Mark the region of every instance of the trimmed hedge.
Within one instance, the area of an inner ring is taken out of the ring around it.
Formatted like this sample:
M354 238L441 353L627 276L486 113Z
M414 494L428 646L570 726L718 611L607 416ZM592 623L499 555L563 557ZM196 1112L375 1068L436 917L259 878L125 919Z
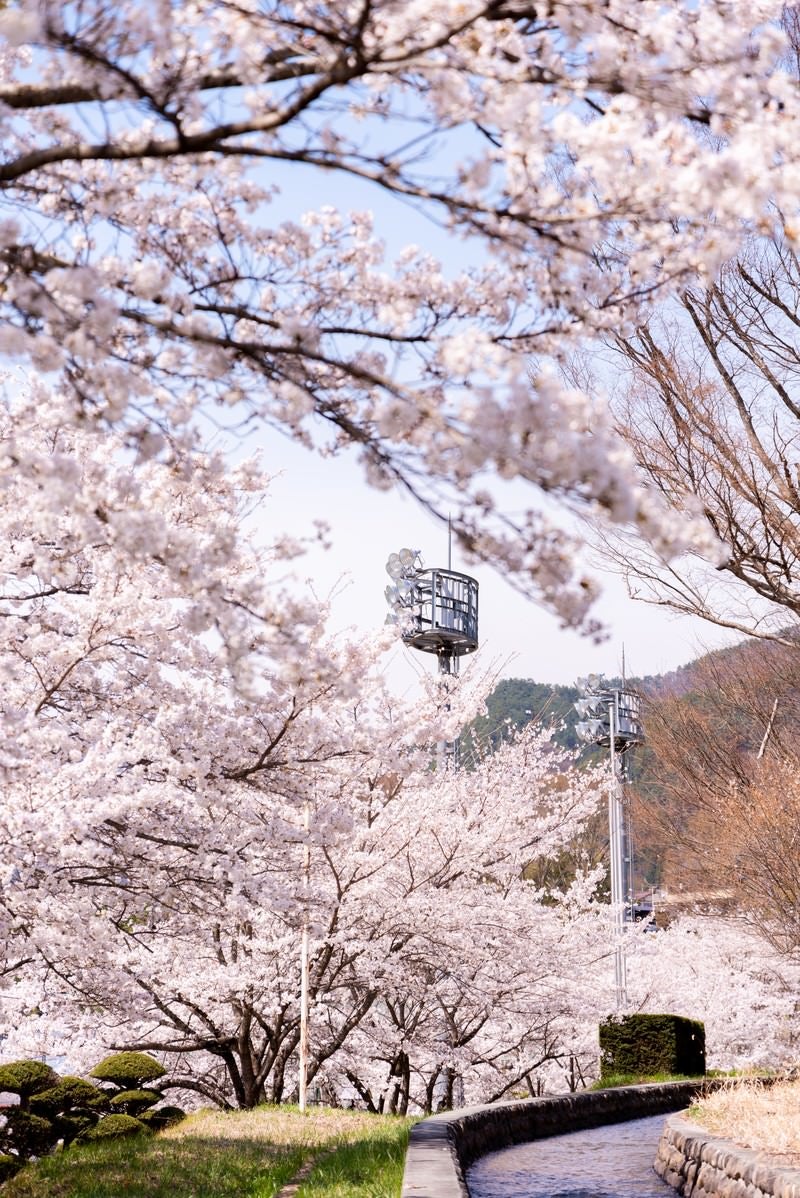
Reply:
M30 1108L32 1112L46 1118L52 1118L61 1113L77 1108L97 1109L106 1105L106 1098L98 1088L80 1078L68 1076L64 1076L53 1086L34 1095L30 1101Z
M4 1108L6 1123L3 1129L4 1145L12 1146L20 1157L26 1159L32 1156L40 1156L49 1152L54 1146L57 1137L52 1124L49 1120L33 1114L18 1106L13 1108Z
M22 1166L22 1162L19 1158L6 1154L0 1154L0 1184L16 1174Z
M706 1071L705 1048L705 1030L702 1022L675 1015L663 1014L634 1014L620 1017L612 1017L600 1024L599 1033L601 1053L601 1080L614 1074L629 1074L637 1076L669 1075L704 1076Z
M96 1124L97 1120L97 1115L87 1112L76 1111L58 1115L54 1120L54 1127L65 1148L69 1147L80 1135Z
M182 1108L175 1106L166 1106L155 1109L146 1110L136 1117L143 1123L154 1130L158 1131L181 1122L186 1116Z

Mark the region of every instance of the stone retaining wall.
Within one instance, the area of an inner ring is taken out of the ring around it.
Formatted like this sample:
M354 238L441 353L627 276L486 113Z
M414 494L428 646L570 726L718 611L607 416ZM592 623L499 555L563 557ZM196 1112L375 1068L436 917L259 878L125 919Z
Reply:
M688 1106L698 1094L714 1084L694 1081L624 1087L468 1108L426 1119L412 1128L406 1160L401 1198L468 1198L465 1176L466 1168L480 1156L498 1149L560 1133L675 1111Z
M672 1115L666 1122L659 1145L655 1168L661 1178L687 1198L800 1198L800 1169L779 1167L764 1160L761 1154L738 1146L729 1141L713 1138L698 1124L678 1115Z

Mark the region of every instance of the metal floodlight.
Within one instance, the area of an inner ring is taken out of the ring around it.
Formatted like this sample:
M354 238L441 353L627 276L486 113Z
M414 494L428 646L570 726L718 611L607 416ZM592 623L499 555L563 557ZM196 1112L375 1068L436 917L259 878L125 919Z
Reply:
M384 592L387 603L396 611L406 611L413 607L419 598L418 587L415 580L403 577L394 584L387 585Z
M475 579L450 569L429 569L424 567L419 550L405 546L397 553L390 554L385 567L394 584L385 588L385 597L391 608L404 618L403 641L414 649L437 655L442 673L458 672L458 658L476 650L478 643L478 585Z
M637 694L611 686L596 674L577 681L584 697L575 702L574 707L583 720L576 725L577 732L583 739L604 747L610 747L613 732L614 747L617 752L624 754L627 749L643 743L644 737L640 714L640 700Z
M591 696L598 692L603 691L603 680L598 674L591 674L584 677L581 677L576 680L576 687L581 694L585 696Z
M591 743L595 743L602 738L607 738L609 734L609 728L608 723L600 719L591 719L589 720L577 722L575 726L578 734L583 740Z
M392 553L389 557L386 564L386 571L392 579L397 580L403 576L403 567L398 554Z

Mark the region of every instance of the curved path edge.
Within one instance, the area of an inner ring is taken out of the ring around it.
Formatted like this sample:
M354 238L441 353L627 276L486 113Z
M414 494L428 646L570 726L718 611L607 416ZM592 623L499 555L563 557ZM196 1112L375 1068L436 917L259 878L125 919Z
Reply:
M401 1193L402 1198L470 1198L464 1175L469 1165L481 1155L516 1144L566 1132L679 1110L688 1106L699 1093L715 1088L718 1082L698 1080L624 1087L472 1107L430 1117L415 1125L411 1130ZM800 1198L800 1191L795 1194L781 1194L780 1198Z
M702 1126L680 1115L671 1115L667 1120L659 1144L655 1168L660 1177L686 1198L766 1198L800 1198L800 1169L780 1166L754 1150L747 1149L727 1140L712 1137Z

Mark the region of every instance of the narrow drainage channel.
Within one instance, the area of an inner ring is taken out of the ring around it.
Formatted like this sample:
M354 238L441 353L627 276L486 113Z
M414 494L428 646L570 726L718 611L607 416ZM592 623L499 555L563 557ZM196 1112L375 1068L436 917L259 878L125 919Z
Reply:
M492 1153L479 1159L466 1174L470 1198L668 1198L676 1193L654 1173L653 1166L665 1116L659 1115L542 1139Z

